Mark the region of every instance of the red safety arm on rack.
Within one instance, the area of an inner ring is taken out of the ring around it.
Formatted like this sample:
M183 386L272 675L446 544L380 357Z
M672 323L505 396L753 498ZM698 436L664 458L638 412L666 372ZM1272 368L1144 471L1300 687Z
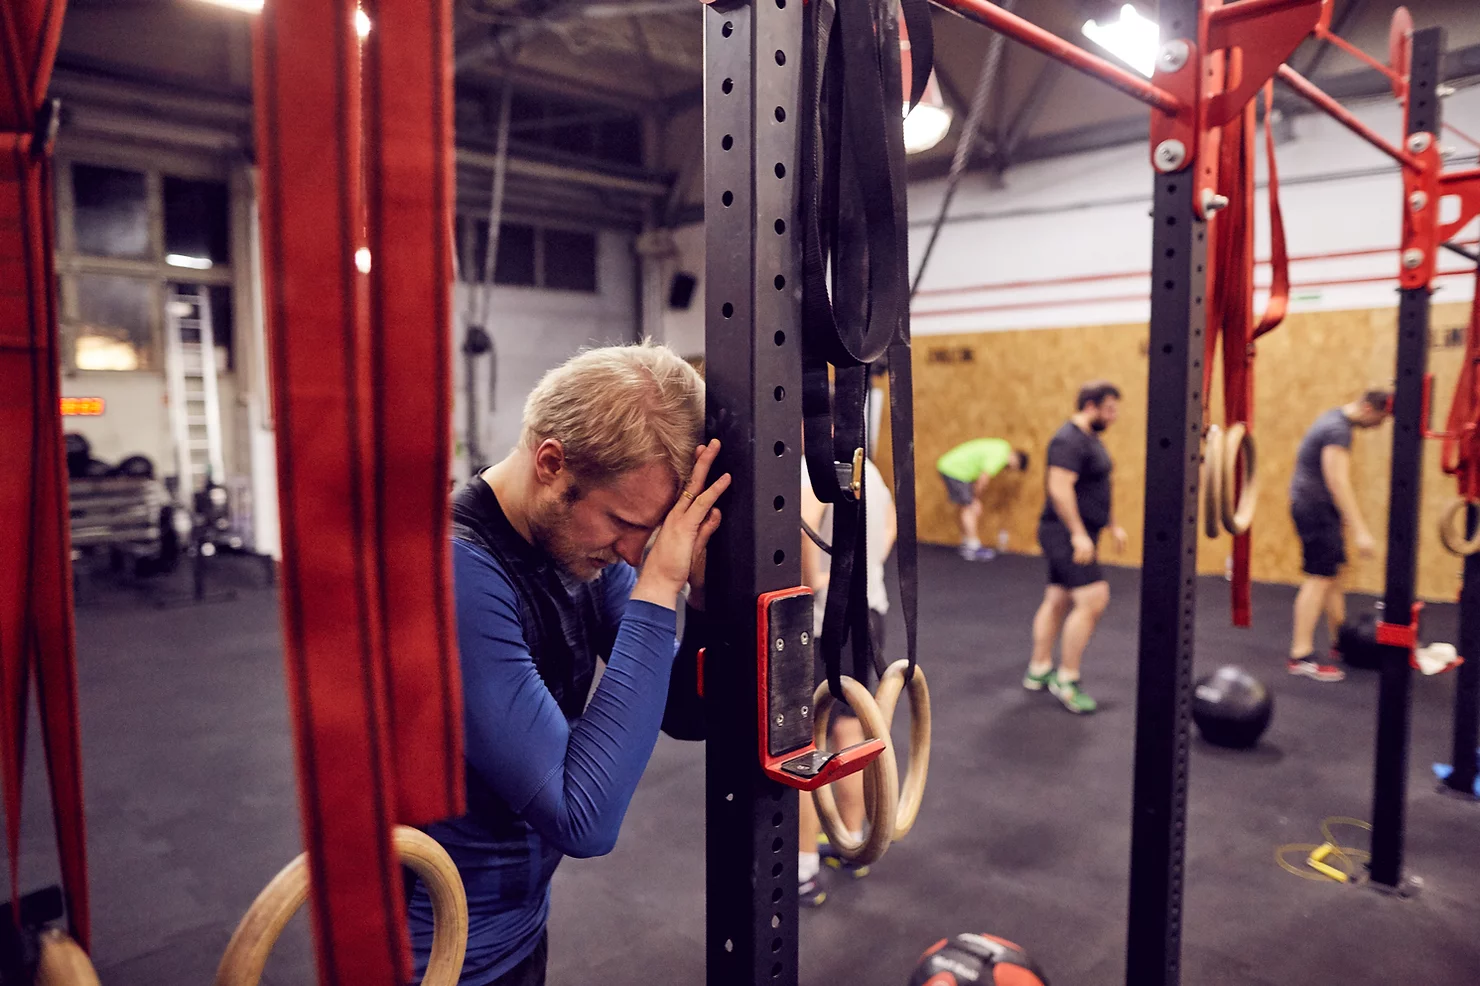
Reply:
M70 540L60 408L52 222L51 151L41 112L59 39L65 4L59 0L6 0L0 7L0 437L0 647L0 757L12 902L18 916L21 792L31 673L35 672L62 881L71 933L86 948L90 939L71 587Z

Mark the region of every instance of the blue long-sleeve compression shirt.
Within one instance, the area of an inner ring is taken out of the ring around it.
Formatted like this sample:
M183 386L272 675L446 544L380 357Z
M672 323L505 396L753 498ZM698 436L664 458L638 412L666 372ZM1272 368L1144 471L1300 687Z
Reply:
M562 856L595 856L611 851L631 799L655 745L660 726L683 737L695 715L692 669L681 670L674 681L676 615L673 610L629 598L637 574L623 562L610 566L585 597L595 604L585 609L565 597L551 600L562 639L578 650L601 638L612 640L605 669L585 710L569 719L544 679L527 642L528 609L522 610L513 577L493 555L461 540L453 541L453 569L465 715L469 814L429 828L458 864L469 898L470 936L461 984L479 986L494 981L538 946L548 913L549 880ZM431 910L423 887L411 896L410 916L419 978L431 945Z
M587 857L610 853L629 803L656 742L663 715L674 656L675 610L628 598L635 581L634 570L622 563L600 580L605 619L621 623L605 671L582 717L570 724L541 679L522 636L514 587L489 555L461 542L454 542L458 633L462 659L467 761L552 846L566 856Z

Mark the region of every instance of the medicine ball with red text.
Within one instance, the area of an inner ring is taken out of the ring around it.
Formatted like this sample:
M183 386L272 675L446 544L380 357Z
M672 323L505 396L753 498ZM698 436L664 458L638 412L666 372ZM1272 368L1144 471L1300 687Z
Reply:
M1049 986L1046 977L1019 946L1007 940L989 935L963 934L951 939L943 939L925 952L909 982L909 986L1031 986Z

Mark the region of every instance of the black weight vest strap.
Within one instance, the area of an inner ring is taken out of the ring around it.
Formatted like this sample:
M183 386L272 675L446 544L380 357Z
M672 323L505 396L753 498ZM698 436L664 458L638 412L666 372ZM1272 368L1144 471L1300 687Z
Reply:
M894 469L899 518L897 547L910 674L917 657L917 554L915 540L912 388L909 361L907 234L902 113L903 103L898 28L889 0L819 0L808 5L805 23L801 202L803 227L802 352L805 454L814 493L835 508L830 583L819 644L833 695L841 697L842 649L851 642L854 676L866 681L868 667L879 662L867 633L865 483L849 489L855 450L867 448L865 411L869 363L889 356ZM912 44L912 107L929 77L932 46L928 9L923 0L905 0L902 9Z

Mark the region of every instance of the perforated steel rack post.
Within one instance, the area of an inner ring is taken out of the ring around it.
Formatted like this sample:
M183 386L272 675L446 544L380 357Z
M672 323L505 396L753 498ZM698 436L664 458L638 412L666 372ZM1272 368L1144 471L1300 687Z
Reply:
M716 3L705 7L705 144L707 429L723 443L718 467L733 474L733 485L722 502L724 520L709 550L709 639L705 687L710 719L706 776L707 980L710 986L796 985L797 981L797 792L765 779L758 761L757 713L756 599L762 593L799 584L800 405L799 258L795 249L798 109L802 35L802 0L756 0L752 3Z
M1130 986L1173 986L1179 982L1195 604L1196 500L1200 451L1206 245L1206 226L1194 211L1189 169L1154 178L1152 286L1148 349L1148 387L1144 548L1141 582L1126 983ZM1160 17L1164 38L1197 38L1199 0L1161 0Z
M1394 402L1394 423L1383 621L1393 624L1410 622L1415 594L1423 435L1423 380L1427 366L1431 286L1404 288L1400 294ZM1373 883L1393 889L1401 887L1411 709L1410 648L1386 647L1380 671L1373 798L1370 873ZM1438 136L1440 123L1439 70L1443 47L1442 28L1413 31L1406 135L1424 133Z

